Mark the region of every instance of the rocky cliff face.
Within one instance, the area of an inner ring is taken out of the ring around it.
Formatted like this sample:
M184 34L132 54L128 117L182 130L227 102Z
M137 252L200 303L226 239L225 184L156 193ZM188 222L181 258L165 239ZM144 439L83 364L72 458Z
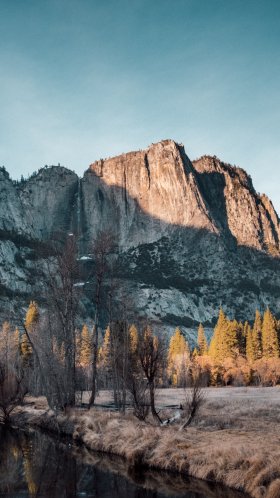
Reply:
M4 171L0 171L0 268L2 309L6 310L8 301L22 305L34 296L40 283L36 279L36 270L43 267L46 253L43 249L58 232L74 231L79 237L80 256L89 252L91 241L101 229L110 229L115 234L119 249L118 278L121 288L132 297L138 314L149 317L156 327L165 327L168 331L179 325L184 329L193 329L200 320L210 327L221 303L232 317L251 318L257 306L262 310L268 303L276 313L280 313L280 226L278 217L269 199L256 193L250 177L242 170L223 163L216 158L205 156L192 163L186 155L183 147L170 140L151 145L145 150L126 154L110 159L97 161L90 166L80 181L74 173L60 166L43 169L29 180L15 184Z
M185 154L183 148L171 141L164 141L150 147L146 150L122 155L115 158L97 162L92 164L83 179L83 186L85 202L85 214L91 235L96 231L96 224L101 223L105 226L115 227L121 246L125 248L157 240L165 234L169 234L179 227L192 227L205 229L215 232L216 228L214 223L209 216L208 210L196 179L196 173L190 161ZM111 206L111 212L106 210L107 206Z
M277 254L280 249L280 242L279 244L280 230L279 219L271 203L267 197L258 195L255 191L251 179L244 170L230 166L221 162L216 158L206 156L194 162L194 166L198 174L198 179L205 197L208 201L208 205L215 218L219 219L222 229L229 231L236 240L238 244L262 250L271 250Z

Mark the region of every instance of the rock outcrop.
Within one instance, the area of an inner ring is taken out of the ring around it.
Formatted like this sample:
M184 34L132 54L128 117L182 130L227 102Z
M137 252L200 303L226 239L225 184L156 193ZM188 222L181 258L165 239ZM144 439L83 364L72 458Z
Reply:
M280 228L279 219L269 199L255 192L251 179L244 170L226 164L213 157L205 156L191 163L183 147L170 140L165 140L146 149L93 163L80 180L75 173L61 167L44 168L28 180L17 183L13 182L5 171L0 170L0 257L1 297L3 314L9 302L26 305L40 284L36 278L37 269L43 267L46 256L46 246L60 233L75 232L79 239L80 256L85 256L90 250L91 241L101 229L111 230L116 237L118 249L118 280L120 289L132 298L137 314L148 317L156 326L171 330L178 324L184 329L192 329L201 321L210 328L221 304L232 317L251 319L257 306L262 310L269 304L275 313L280 313Z

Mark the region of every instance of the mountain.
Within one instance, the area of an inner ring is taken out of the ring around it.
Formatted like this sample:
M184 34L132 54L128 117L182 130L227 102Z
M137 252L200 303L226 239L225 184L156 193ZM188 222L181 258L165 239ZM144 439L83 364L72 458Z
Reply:
M280 315L280 226L279 219L269 199L255 191L250 176L243 170L224 163L215 157L205 156L191 163L182 146L171 140L164 140L141 151L132 152L92 163L81 179L74 173L61 166L43 168L29 179L19 182L12 181L4 168L0 172L0 293L2 316L12 307L25 307L30 298L37 298L43 285L39 276L50 253L50 242L59 233L78 233L80 257L90 253L92 240L100 230L107 229L114 233L118 249L117 273L119 301L123 291L132 299L138 314L149 318L156 328L162 328L169 332L179 325L185 330L193 330L200 321L211 329L221 304L229 315L242 319L251 319L256 308L264 309L268 304L276 314ZM90 296L85 291L85 305L90 312Z

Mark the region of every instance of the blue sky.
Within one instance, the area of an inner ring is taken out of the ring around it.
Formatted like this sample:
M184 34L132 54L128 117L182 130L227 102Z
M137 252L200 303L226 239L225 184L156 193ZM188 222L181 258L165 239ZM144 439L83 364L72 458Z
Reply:
M275 0L0 0L0 163L5 165L12 177L26 176L43 165L61 163L81 174L93 160L141 148L167 137L183 143L191 160L205 154L215 154L223 160L243 167L251 174L257 191L268 193L280 214L279 180L280 171L280 2Z

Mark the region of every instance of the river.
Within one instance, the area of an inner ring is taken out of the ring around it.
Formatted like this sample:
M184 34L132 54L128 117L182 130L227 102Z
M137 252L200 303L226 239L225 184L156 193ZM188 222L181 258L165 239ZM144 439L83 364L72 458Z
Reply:
M73 497L116 498L237 498L244 498L243 494L212 484L171 473L154 471L142 469L129 468L129 464L119 457L111 457L92 452L75 445L68 439L59 439L38 431L31 430L27 432L0 427L0 496L13 498L28 497L68 498Z

